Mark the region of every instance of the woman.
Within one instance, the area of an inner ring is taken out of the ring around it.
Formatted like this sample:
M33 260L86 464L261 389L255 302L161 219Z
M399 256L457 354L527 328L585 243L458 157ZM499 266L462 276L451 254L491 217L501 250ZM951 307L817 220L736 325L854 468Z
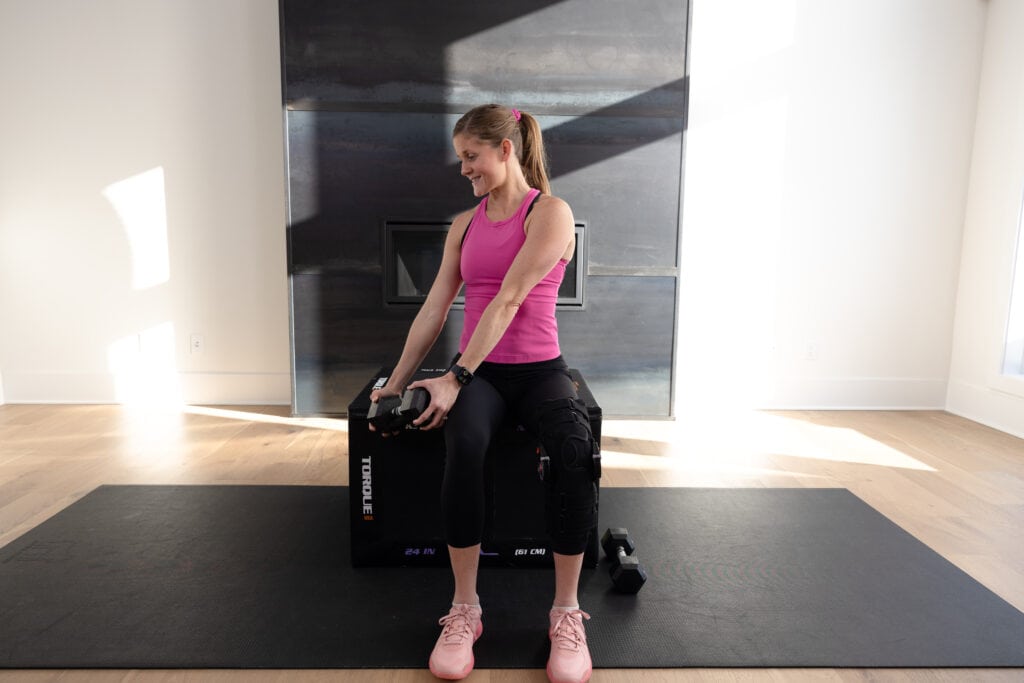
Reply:
M584 405L579 401L559 348L555 309L558 288L574 249L574 221L569 205L550 194L540 127L531 115L499 105L484 105L468 112L454 125L453 145L475 196L483 198L477 207L456 217L448 233L440 270L408 334L403 353L386 386L371 395L373 401L409 388L424 387L432 399L415 424L421 429L444 428L446 448L442 503L445 531L455 583L451 611L439 621L444 628L430 657L430 670L439 678L458 679L468 676L474 665L472 645L482 632L482 611L476 588L484 514L483 461L491 438L510 410L538 438L549 463L546 515L555 565L555 595L549 618L550 655L547 668L551 681L580 683L590 678L591 661L582 620L590 617L578 607L577 589L588 532L596 522L594 446ZM465 286L465 321L456 362L444 376L407 384L435 342L463 282Z

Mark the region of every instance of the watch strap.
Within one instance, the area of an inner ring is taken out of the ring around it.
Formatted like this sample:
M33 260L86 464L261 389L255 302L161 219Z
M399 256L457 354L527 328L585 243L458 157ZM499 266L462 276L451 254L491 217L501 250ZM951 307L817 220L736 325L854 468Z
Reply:
M449 370L454 376L457 381L463 386L467 385L472 381L474 377L473 373L461 365L453 364Z

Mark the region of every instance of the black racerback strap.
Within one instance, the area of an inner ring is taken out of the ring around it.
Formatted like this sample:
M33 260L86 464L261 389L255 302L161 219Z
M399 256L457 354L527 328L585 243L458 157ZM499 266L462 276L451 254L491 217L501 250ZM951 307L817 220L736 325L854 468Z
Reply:
M537 201L542 195L542 193L538 193L531 202L524 216L524 222L526 217L528 217L530 213L533 209Z

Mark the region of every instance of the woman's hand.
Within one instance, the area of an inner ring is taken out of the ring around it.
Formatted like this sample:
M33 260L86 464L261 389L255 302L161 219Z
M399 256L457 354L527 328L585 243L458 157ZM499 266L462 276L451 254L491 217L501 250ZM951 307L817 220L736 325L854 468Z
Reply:
M409 390L421 387L427 390L430 396L430 402L425 410L412 424L420 429L427 430L433 429L443 426L449 412L454 405L462 386L450 371L439 377L417 381L409 385Z
M391 389L386 386L382 388L371 391L370 399L372 403L378 403L382 398L389 397L396 397L401 395L401 392L394 389ZM381 436L386 437L400 433L398 431L389 433L382 432ZM368 423L369 430L374 432L378 431L372 423Z

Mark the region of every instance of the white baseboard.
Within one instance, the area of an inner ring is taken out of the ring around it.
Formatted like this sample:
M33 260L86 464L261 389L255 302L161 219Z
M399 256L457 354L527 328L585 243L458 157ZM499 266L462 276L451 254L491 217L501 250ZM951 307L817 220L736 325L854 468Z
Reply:
M29 404L34 403L66 403L70 404L109 403L117 403L113 376L108 373L30 373L8 372L5 376L5 396L9 403Z
M776 381L760 407L770 409L879 410L944 410L948 383L943 379L917 378L876 378L848 377L844 378L784 378Z
M676 408L677 412L690 408L705 409L710 406L750 409L781 410L944 410L947 390L946 379L835 377L818 378L796 377L782 377L747 383L725 379L714 381L702 378L708 384L690 383L684 377L679 380Z
M292 401L291 388L291 375L287 373L180 373L180 379L184 403L193 404L224 405L290 405Z
M1024 398L993 388L979 386L965 382L950 380L946 405L946 411L1024 439Z
M287 405L291 403L291 378L289 373L173 373L162 377L158 376L126 379L109 373L8 373L4 377L3 395L9 403L50 404L111 404L139 402L227 405Z

